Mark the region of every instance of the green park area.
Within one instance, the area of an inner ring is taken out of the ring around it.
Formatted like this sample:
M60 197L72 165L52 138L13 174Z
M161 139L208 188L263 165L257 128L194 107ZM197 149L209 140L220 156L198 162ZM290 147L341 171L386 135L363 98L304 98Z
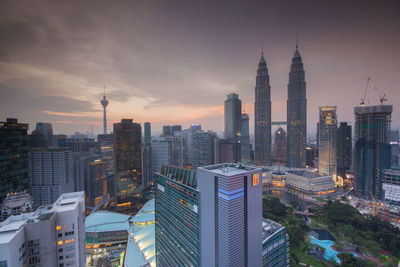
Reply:
M342 252L338 256L342 262L341 266L383 266L388 267L393 266L398 266L400 255L400 230L389 223L381 220L374 216L364 215L350 205L344 204L339 201L327 201L323 206L315 206L309 211L315 214L307 223L304 217L293 213L293 211L298 210L298 202L292 202L287 206L279 201L279 199L271 196L264 196L263 203L263 215L264 217L275 221L285 226L290 239L290 266L340 266L333 260L318 260L314 257L306 253L316 247L310 242L308 237L310 228L315 228L328 230L333 235L336 240L334 243L335 250ZM353 253L357 254L356 258Z

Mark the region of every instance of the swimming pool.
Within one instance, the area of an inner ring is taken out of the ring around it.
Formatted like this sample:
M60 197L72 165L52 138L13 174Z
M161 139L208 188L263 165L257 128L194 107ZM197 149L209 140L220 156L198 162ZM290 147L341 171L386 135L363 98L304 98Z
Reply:
M311 243L315 244L324 248L325 248L324 258L329 261L332 257L339 265L341 263L339 258L336 256L340 253L333 249L332 249L331 245L333 245L333 241L329 240L320 240L310 235L311 241ZM356 253L351 253L356 257L357 257Z

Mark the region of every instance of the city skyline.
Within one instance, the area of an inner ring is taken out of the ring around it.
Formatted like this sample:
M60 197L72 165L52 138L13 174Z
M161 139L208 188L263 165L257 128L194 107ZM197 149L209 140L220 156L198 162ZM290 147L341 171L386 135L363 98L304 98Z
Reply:
M55 5L50 2L40 2L34 7L20 3L3 2L1 6L0 35L2 42L0 46L0 92L2 103L0 110L4 117L15 117L31 126L29 133L37 122L51 122L55 133L89 132L102 133L102 107L99 103L102 97L104 83L110 104L107 108L108 130L122 118L131 118L140 123L151 121L155 133L160 132L162 125L182 124L186 129L191 124L201 123L203 128L223 132L223 101L228 93L237 93L242 98L244 111L250 115L250 134L254 135L254 74L262 47L268 66L271 82L272 121L281 121L286 119L287 79L297 34L306 72L308 136L315 136L319 105L338 105L338 121L354 122L353 108L359 104L368 77L372 77L379 89L385 92L389 100L386 104L394 104L392 129L400 128L399 108L396 104L400 96L397 86L400 82L397 48L400 42L397 32L400 23L396 16L398 3L388 2L384 5L365 2L361 5L346 2L346 9L341 8L344 2L318 4L311 0L301 4L292 2L233 5L198 3L191 5L173 2L159 4L123 2L119 5L108 5L102 1L92 8L86 2ZM370 104L377 104L379 99L375 92L369 90Z

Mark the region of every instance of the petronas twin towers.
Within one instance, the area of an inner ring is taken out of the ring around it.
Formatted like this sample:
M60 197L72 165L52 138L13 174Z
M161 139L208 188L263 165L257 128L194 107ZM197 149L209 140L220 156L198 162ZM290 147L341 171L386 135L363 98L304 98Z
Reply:
M301 57L296 44L296 49L293 57L289 75L288 91L287 110L287 166L297 168L304 168L306 157L306 126L307 108L306 89L305 74ZM255 161L257 165L270 165L272 160L271 145L271 92L270 81L266 62L262 53L258 66L256 79L255 96Z

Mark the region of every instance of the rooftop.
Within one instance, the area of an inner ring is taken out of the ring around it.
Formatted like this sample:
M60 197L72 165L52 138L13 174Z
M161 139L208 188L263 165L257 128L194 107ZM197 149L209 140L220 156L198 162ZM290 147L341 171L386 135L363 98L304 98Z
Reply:
M92 213L86 217L85 224L85 232L98 232L119 231L128 230L129 226L129 220L131 216L119 213L106 211L99 211Z
M263 242L267 241L269 238L279 231L284 228L283 226L278 223L268 219L263 219L262 224L262 229L263 227L262 234L262 238Z
M177 182L188 186L194 189L196 189L197 185L197 174L195 170L187 169L179 167L163 165L161 168L160 174L171 179L176 181Z
M244 165L232 163L222 163L224 164L219 164L208 166L200 167L200 169L203 169L214 172L221 175L228 176L232 176L246 173L257 169L257 167L246 166Z
M7 195L7 196L2 203L2 206L5 206L9 208L19 207L26 203L27 202L32 202L32 198L30 194L25 192L19 192L17 193L12 193Z
M125 258L125 266L129 267L138 266L143 266L149 263L152 267L156 266L155 251L155 229L154 198L145 203L141 210L134 216L133 216L131 220L133 223L129 229L129 236ZM134 223L139 222L141 223Z
M317 178L322 177L324 176L318 173L307 170L289 170L288 173L289 173L300 176L308 178Z

